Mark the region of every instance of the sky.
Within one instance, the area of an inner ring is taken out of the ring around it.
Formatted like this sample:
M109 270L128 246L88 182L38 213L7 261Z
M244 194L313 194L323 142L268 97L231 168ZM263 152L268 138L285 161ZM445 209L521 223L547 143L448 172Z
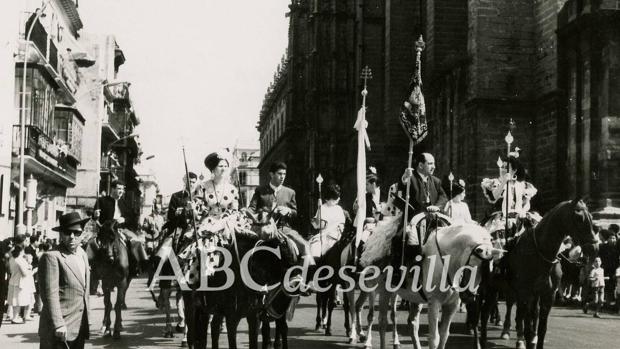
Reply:
M161 192L165 195L181 189L184 171L182 145L186 148L189 171L207 172L203 164L204 157L211 152L227 147L233 147L237 141L258 144L258 133L255 129L264 95L288 43L288 20L285 16L289 0L84 0L79 2L79 10L84 26L83 33L114 34L127 60L120 68L118 80L131 82L130 93L141 124L137 129L145 158L150 155L156 156L142 163L143 168L152 169L158 180Z

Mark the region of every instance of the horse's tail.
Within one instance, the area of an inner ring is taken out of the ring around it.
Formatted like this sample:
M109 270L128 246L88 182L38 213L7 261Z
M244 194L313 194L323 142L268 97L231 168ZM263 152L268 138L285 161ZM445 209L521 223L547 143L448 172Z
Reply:
M372 233L366 242L365 249L360 258L360 265L363 267L367 267L388 256L391 250L392 240L398 232L398 228L401 220L401 215L395 216L387 216L377 224Z

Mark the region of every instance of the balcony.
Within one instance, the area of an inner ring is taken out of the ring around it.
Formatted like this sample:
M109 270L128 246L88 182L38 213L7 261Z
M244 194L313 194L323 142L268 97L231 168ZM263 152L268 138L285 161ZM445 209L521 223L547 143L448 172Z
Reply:
M26 125L24 153L25 157L24 161L26 174L32 174L51 182L58 184L65 187L74 187L76 182L77 168L68 161L66 156L50 137L44 134L36 126ZM12 150L13 156L12 164L15 168L19 168L19 159L20 129L19 125L14 125L13 130L13 146Z

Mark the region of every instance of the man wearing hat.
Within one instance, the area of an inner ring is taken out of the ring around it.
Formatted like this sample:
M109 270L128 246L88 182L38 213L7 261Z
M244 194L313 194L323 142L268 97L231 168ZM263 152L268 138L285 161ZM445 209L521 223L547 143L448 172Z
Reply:
M39 260L38 281L43 305L40 317L39 326L40 348L45 349L65 348L76 349L84 348L85 340L89 338L89 298L88 294L90 273L87 255L80 246L83 227L90 218L81 218L79 212L71 212L60 217L58 226L52 229L59 232L59 244L58 249L44 253Z

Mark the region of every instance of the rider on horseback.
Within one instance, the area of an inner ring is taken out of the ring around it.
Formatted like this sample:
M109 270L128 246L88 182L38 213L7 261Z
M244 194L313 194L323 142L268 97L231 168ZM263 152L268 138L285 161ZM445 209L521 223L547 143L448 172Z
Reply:
M500 177L496 179L492 179L484 178L481 184L485 196L489 202L495 204L496 211L486 220L484 226L492 233L499 231L503 231L508 227L506 239L509 239L519 235L523 230L527 215L530 210L530 201L537 194L537 189L530 183L526 181L526 171L524 166L519 160L519 153L516 151L510 153L507 161L508 171L504 168L500 168Z
M127 248L129 259L131 275L138 273L139 262L147 259L142 245L134 231L137 229L137 222L136 215L129 203L123 196L125 192L125 184L120 180L114 180L111 184L111 191L110 195L101 197L95 202L93 218L98 221L99 228L109 221L115 221L118 228L124 228L118 231Z
M379 180L376 169L372 166L368 168L366 179L366 212L362 236L360 236L359 243L356 250L357 257L356 260L360 258L366 242L368 238L372 233L373 229L380 218L381 214L381 210L380 208L382 205L379 200L380 194L379 186L378 184ZM358 209L357 201L355 201L353 207L354 214L356 214Z
M429 153L419 153L415 159L415 171L410 168L406 169L397 187L398 193L390 193L390 198L398 209L404 211L405 199L407 182L411 181L410 188L411 190L409 203L412 213L411 217L422 212L426 212L429 216L427 222L433 221L434 214L440 212L440 208L444 207L447 202L447 197L441 185L441 180L433 175L435 168L434 156ZM416 257L422 255L422 246L426 239L428 228L424 226L416 232L407 223L406 235L406 245L404 249L404 257L405 265L409 271L416 262ZM401 251L399 244L392 244L393 255L392 264L394 271L393 281L401 280L400 273ZM400 224L403 226L404 222Z

